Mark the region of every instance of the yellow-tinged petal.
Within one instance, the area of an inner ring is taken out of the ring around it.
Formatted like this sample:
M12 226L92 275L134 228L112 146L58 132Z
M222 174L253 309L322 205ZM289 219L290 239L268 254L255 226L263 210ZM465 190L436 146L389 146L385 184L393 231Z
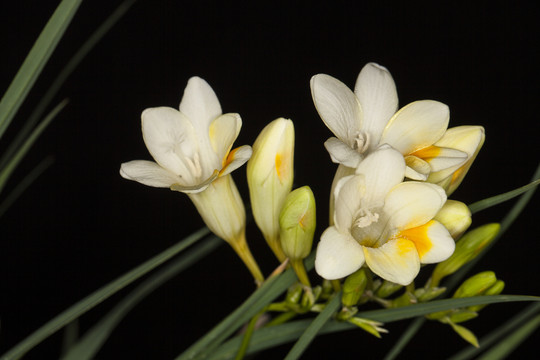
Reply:
M213 150L222 162L222 166L224 166L229 152L240 131L242 125L242 121L239 115L230 113L222 115L215 119L209 126L209 136L211 145Z
M407 167L405 171L405 176L410 179L415 180L423 181L427 179L431 171L431 167L428 162L416 156L412 155L408 155L404 157Z
M398 238L389 241L383 245L377 248L363 247L366 264L374 273L384 279L404 286L410 284L418 274L420 267L420 259L414 243L408 239Z
M447 229L441 224L434 220L432 220L424 225L400 231L395 237L407 239L413 242L416 247L421 263L435 263L443 261L450 257L455 248L455 244Z
M219 173L219 176L224 176L230 173L245 163L249 160L252 154L252 148L248 145L244 145L230 151L227 157L224 162L223 167Z
M454 200L447 200L441 209L433 219L442 223L446 227L453 238L457 239L468 229L472 222L470 209L464 203Z

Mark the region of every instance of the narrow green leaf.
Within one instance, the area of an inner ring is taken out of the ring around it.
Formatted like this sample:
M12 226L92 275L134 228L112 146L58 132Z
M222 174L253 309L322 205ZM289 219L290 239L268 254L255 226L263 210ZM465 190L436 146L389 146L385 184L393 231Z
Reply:
M481 200L469 205L469 208L472 214L473 214L488 208L499 204L509 200L520 195L525 192L534 188L540 184L540 178L526 185L508 192L501 194L485 199Z
M307 328L305 332L303 333L290 351L285 358L285 360L294 360L298 359L317 335L321 329L330 318L339 308L341 304L341 291L340 293L335 294L329 303L325 307L323 311L319 314Z
M282 293L297 280L295 273L292 269L289 269L282 274L265 281L262 286L258 289L233 312L229 315L204 336L177 357L178 360L205 359L211 355L215 354L214 350L228 337L257 313ZM308 271L313 268L314 262L314 251L306 260L305 264ZM238 348L237 346L235 354Z
M537 315L522 326L513 333L493 347L482 356L478 360L497 360L504 359L508 355L525 340L540 326L540 315Z
M18 359L35 346L60 329L97 305L150 271L160 265L202 238L208 234L209 230L205 227L197 231L161 253L155 256L123 275L76 303L38 329L6 353L0 357L2 360Z
M85 57L103 37L120 19L127 11L136 0L125 0L114 11L89 37L66 64L45 92L20 131L0 158L0 169L2 169L28 136L35 125L67 79Z
M530 305L499 327L480 339L482 346L480 349L472 347L468 347L457 353L448 360L469 360L476 356L481 351L489 347L493 344L497 343L507 334L514 331L514 330L532 317L540 312L540 303L535 303Z
M396 358L423 325L426 320L425 317L419 317L414 320L402 334L398 340L384 358L384 360L392 360Z
M470 330L460 325L450 322L449 324L456 333L463 339L472 345L477 348L479 348L479 344L477 338L474 333Z
M198 261L225 242L214 235L206 241L197 245L148 278L126 296L79 340L62 358L64 360L80 360L93 359L95 355L100 349L113 331L120 322L129 312L134 307L148 295L167 281Z
M28 187L50 166L54 162L53 157L49 156L44 159L35 167L20 181L17 184L8 194L5 198L0 205L0 219L9 208Z
M4 95L0 101L0 139L16 113L47 62L77 10L82 0L62 0L42 31Z
M15 169L22 159L26 154L37 139L45 129L61 110L67 105L68 101L69 100L65 99L56 106L44 119L34 130L1 171L0 174L0 193L1 193L7 181Z

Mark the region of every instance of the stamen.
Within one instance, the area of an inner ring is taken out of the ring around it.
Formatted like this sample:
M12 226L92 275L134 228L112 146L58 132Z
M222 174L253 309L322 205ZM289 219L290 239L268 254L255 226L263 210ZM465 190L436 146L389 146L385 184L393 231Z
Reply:
M369 138L369 134L365 132L361 131L359 131L354 138L353 149L359 152L359 153L363 153L368 149L370 140Z
M185 159L189 167L192 174L196 179L200 179L202 175L202 168L200 162L200 158L198 153L195 153L193 159L186 157Z
M359 215L353 225L359 228L363 228L368 226L375 222L377 222L379 218L379 214L377 213L373 213L369 210L365 209L361 209L358 215Z

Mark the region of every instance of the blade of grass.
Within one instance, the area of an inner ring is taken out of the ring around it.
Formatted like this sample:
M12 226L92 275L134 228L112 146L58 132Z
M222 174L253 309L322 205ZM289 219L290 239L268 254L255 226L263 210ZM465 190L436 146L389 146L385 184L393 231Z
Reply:
M0 194L3 189L9 178L15 169L22 159L26 154L37 139L45 129L61 110L67 105L68 101L69 100L65 99L56 106L32 132L30 136L26 140L6 165L0 172Z
M51 102L67 79L85 57L103 37L122 17L133 4L137 0L125 0L114 11L89 37L66 64L43 95L26 122L15 138L6 150L0 159L0 169L2 169L24 141Z
M540 315L537 315L522 326L506 338L493 347L480 357L479 356L479 360L497 360L504 359L508 355L516 348L536 330L540 325Z
M466 360L471 359L479 354L479 353L493 344L497 343L501 338L523 324L526 321L536 314L540 313L540 303L534 303L527 307L504 324L483 337L479 341L482 346L478 348L471 346L466 348L452 356L449 360Z
M494 206L512 199L533 188L540 184L540 178L526 185L505 193L501 194L486 199L480 200L468 206L472 214L476 213L483 210Z
M163 268L158 271L143 282L131 292L110 311L95 325L89 330L85 334L62 358L64 360L80 360L93 359L95 355L101 348L112 332L120 322L129 312L133 308L148 295L167 281L198 261L224 243L224 241L214 236L208 240L195 246Z
M0 102L0 139L10 123L47 62L77 10L82 0L63 0L57 8L49 20L33 46Z
M325 324L339 308L341 304L341 291L340 293L335 294L329 303L325 307L321 313L316 317L306 329L304 333L303 333L285 358L285 360L295 360L299 358L307 348Z
M14 187L0 204L0 219L10 207L27 188L54 162L54 160L50 155L44 159L35 167Z
M229 315L204 336L186 350L175 359L182 360L190 360L198 358L203 359L208 358L221 343L241 326L254 316L258 312L282 293L297 280L296 276L291 268L280 275L267 279L259 289L258 289L233 312ZM308 271L313 268L314 262L314 251L306 260L305 264Z
M390 322L426 315L433 312L442 311L464 306L471 306L475 304L481 304L486 302L493 303L519 301L540 301L540 297L505 295L500 295L496 296L487 296L456 299L435 300L434 302L418 304L396 309L384 309L372 311L368 311L357 314L358 317L379 321ZM295 340L302 335L305 330L310 326L312 319L304 319L270 327L264 327L254 332L248 349L247 354L252 354L265 349L281 345ZM208 359L215 360L219 360L230 359L235 353L242 340L242 336L236 336L214 351ZM331 320L324 325L319 333L320 334L332 333L346 330L359 329L356 325L351 324L347 322L340 322L335 320Z
M64 311L45 324L3 355L0 358L5 360L18 359L35 346L48 337L75 319L91 309L142 276L171 258L208 234L209 230L205 227L195 232L161 253L155 256L81 300Z

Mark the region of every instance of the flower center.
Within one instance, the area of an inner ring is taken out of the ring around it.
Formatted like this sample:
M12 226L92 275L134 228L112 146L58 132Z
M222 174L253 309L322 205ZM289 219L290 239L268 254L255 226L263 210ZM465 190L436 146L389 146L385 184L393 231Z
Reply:
M379 218L379 214L377 213L372 213L370 210L366 209L360 209L358 213L357 217L354 223L354 226L360 228L364 228L370 225L375 222L377 222Z
M202 169L200 161L199 153L195 153L193 157L193 158L186 157L185 159L191 173L193 175L196 180L200 180L202 176Z
M354 141L352 146L353 150L355 150L360 153L363 153L368 149L370 140L369 138L369 134L365 132L361 131L359 131L353 139L353 141Z
M376 240L379 238L380 226L375 226L378 221L380 216L377 212L367 209L360 209L357 214L351 230L352 235L361 245L369 247L376 247L378 241Z

